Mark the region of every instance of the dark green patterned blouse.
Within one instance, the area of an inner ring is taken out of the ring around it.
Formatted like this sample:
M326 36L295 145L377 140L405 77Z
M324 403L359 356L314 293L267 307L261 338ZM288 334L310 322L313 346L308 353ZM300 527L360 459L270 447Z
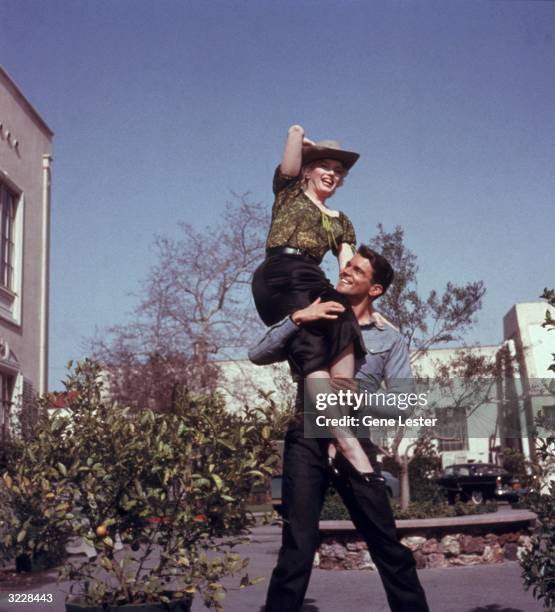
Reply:
M336 257L341 243L347 243L351 245L354 252L356 243L356 235L351 222L341 211L338 217L332 217L321 211L302 190L300 177L291 177L281 174L279 165L274 174L273 189L275 196L270 229L266 245L266 249L287 246L304 250L320 261L330 248Z

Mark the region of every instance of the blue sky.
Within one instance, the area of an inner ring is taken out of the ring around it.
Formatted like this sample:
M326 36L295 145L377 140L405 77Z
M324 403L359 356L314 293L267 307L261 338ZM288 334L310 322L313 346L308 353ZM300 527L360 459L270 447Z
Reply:
M175 234L180 218L205 227L220 214L232 190L271 204L271 178L289 124L301 122L312 139L335 138L362 156L333 203L353 219L360 241L372 236L379 221L388 229L403 225L408 246L419 256L421 290L482 279L488 290L477 325L465 341L497 344L502 338L502 317L515 302L535 301L545 285L553 285L552 254L555 176L555 3L506 1L286 1L48 0L0 0L0 61L54 131L51 321L51 387L58 387L67 360L82 356L81 341L97 328L123 321L135 302L133 296L154 260L150 245L155 233Z

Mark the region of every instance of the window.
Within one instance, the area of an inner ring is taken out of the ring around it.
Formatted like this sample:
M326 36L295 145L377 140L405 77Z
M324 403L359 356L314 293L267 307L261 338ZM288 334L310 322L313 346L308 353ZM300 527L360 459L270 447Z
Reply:
M543 427L550 433L555 429L555 405L544 405L541 410L542 422Z
M468 449L468 436L466 412L465 408L438 408L436 412L440 426L439 429L439 452L466 450Z
M0 213L0 285L10 291L14 291L14 225L17 202L16 195L9 191L5 185L0 184L0 204L1 208Z
M1 441L3 442L9 438L10 424L10 416L12 405L12 398L14 378L0 371L0 414L1 436Z
M0 317L4 318L15 324L21 324L21 295L23 236L23 213L24 201L23 194L0 172Z

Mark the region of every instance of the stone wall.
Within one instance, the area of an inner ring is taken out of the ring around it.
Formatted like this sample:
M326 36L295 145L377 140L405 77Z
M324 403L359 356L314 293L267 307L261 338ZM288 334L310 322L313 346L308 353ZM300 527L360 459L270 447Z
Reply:
M471 535L464 533L434 534L435 536L412 535L401 538L401 542L412 550L418 569L429 568L440 568L473 565L500 563L506 560L516 561L525 549L529 547L530 539L529 530L524 528L520 530L503 533L486 533L482 535ZM370 557L366 545L355 532L323 537L322 543L315 557L314 566L323 569L339 570L360 569L372 570L376 569Z

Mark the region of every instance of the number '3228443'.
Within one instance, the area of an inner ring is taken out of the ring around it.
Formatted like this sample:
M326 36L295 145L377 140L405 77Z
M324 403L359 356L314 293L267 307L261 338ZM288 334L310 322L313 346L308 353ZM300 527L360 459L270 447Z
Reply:
M8 593L8 603L53 603L53 593Z

